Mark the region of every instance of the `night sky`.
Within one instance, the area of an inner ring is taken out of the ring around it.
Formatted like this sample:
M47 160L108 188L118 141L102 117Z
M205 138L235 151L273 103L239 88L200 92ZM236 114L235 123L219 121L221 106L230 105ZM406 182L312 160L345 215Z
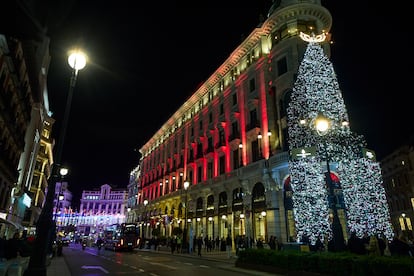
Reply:
M73 99L63 153L63 164L70 168L69 187L78 202L82 190L97 188L106 183L118 188L126 188L130 171L138 165L140 156L137 151L192 94L200 83L206 80L222 63L259 22L260 14L266 15L272 0L226 1L170 1L166 3L151 1L142 6L137 2L119 0L115 6L109 6L100 1L79 1L73 5L66 4L58 22L50 28L52 58L48 78L50 107L57 121L53 129L57 138L63 116L66 97L69 88L70 70L66 60L66 53L73 45L81 46L88 54L91 61L84 70L80 71ZM333 19L332 35L333 41L331 57L348 111L352 130L365 136L369 147L377 152L377 157L381 158L409 139L414 132L414 128L410 121L411 102L408 98L413 89L408 83L413 75L411 46L408 42L410 33L407 7L389 7L373 1L371 8L351 5L349 1L321 1L331 12Z

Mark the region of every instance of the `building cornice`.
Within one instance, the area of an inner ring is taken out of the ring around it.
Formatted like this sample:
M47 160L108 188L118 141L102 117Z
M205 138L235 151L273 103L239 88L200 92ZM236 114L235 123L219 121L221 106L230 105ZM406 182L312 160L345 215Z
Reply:
M250 34L229 56L218 68L192 95L167 121L139 151L144 156L155 146L160 139L163 141L166 133L170 134L169 130L195 105L214 87L218 85L221 80L242 61L247 54L259 43L261 39L267 38L271 35L272 31L279 28L290 21L296 21L299 19L309 20L313 18L323 26L318 26L322 31L327 32L330 30L332 23L332 18L329 11L322 6L308 3L303 3L288 6L275 11L261 26L254 29Z

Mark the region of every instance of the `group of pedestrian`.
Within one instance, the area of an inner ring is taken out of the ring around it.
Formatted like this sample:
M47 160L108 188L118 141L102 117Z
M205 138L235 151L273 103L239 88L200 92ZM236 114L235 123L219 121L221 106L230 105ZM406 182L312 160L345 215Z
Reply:
M211 252L213 249L213 244L215 240L212 239L207 237L207 236L203 239L202 235L197 237L194 237L194 239L193 243L195 246L197 250L197 254L200 258L202 256L201 254L203 246L204 246L205 252ZM225 251L227 252L228 259L232 257L232 240L229 234L226 238L222 238L219 242L220 244L220 248L225 248L223 249L225 250L221 249L221 251ZM214 246L218 248L218 244ZM218 238L218 236L216 240L220 240Z
M403 235L394 236L393 240L390 242L386 239L385 235L381 233L376 235L370 235L372 236L365 235L362 237L358 237L356 233L352 232L350 237L347 243L347 249L351 252L360 255L383 256L397 255L402 256L414 256L413 248L407 240Z
M174 254L174 252L181 253L182 249L182 240L180 236L173 236L175 237L171 237L171 239L169 241L169 245L171 250L171 254Z
M25 231L21 236L20 232L15 232L12 238L8 239L5 237L0 238L0 259L4 259L8 260L13 259L19 257L30 257L32 248L32 244L33 242L31 238L27 237L27 233Z
M279 250L281 246L279 243L279 242L276 236L271 235L269 239L269 242L268 242L270 249L275 250Z

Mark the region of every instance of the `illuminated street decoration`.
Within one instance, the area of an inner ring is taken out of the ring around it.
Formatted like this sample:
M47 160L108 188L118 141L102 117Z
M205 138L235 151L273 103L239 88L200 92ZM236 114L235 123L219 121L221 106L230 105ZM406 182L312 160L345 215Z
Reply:
M327 36L323 33L318 35L311 34L313 35L309 35L302 32L301 31L299 35L302 40L303 40L310 43L320 43L324 41L325 41L326 37Z
M306 147L302 148L296 148L292 149L292 158L296 159L297 158L304 158L312 156L314 156L316 152L316 148L314 147Z
M292 155L289 164L296 231L296 239L299 241L306 237L314 245L318 239L324 241L333 239L331 224L332 195L328 193L325 175L327 168L325 161L329 161L329 170L338 175L338 183L335 183L334 196L339 201L336 205L340 214L342 229L345 234L354 231L360 236L382 233L390 240L394 237L390 219L389 210L383 186L379 163L375 162L375 154L371 151L360 152L366 147L366 142L363 136L351 132L346 108L333 67L319 43L325 41L325 35L308 35L301 33L300 37L309 43L298 71L298 76L293 89L288 110L288 117L289 147ZM326 133L320 136L316 128L316 122L322 113L328 123ZM315 147L315 154L306 155L307 151L301 150Z

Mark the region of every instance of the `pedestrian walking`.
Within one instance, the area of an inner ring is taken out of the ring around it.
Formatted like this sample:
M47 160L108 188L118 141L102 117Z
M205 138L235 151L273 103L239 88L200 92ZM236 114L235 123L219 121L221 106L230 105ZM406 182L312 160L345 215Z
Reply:
M226 249L228 258L231 258L232 244L232 240L229 234L226 239Z
M171 252L171 254L174 254L175 249L176 251L177 240L176 242L176 237L173 237L170 242Z
M180 237L181 236L177 236L176 241L177 253L183 253L182 250L182 241Z
M201 236L199 236L199 238L197 240L197 246L198 256L201 257L201 251L203 243L203 240Z
M12 236L14 237L6 241L6 257L8 260L19 257L20 256L21 250L21 243L20 234L21 233L17 232Z

